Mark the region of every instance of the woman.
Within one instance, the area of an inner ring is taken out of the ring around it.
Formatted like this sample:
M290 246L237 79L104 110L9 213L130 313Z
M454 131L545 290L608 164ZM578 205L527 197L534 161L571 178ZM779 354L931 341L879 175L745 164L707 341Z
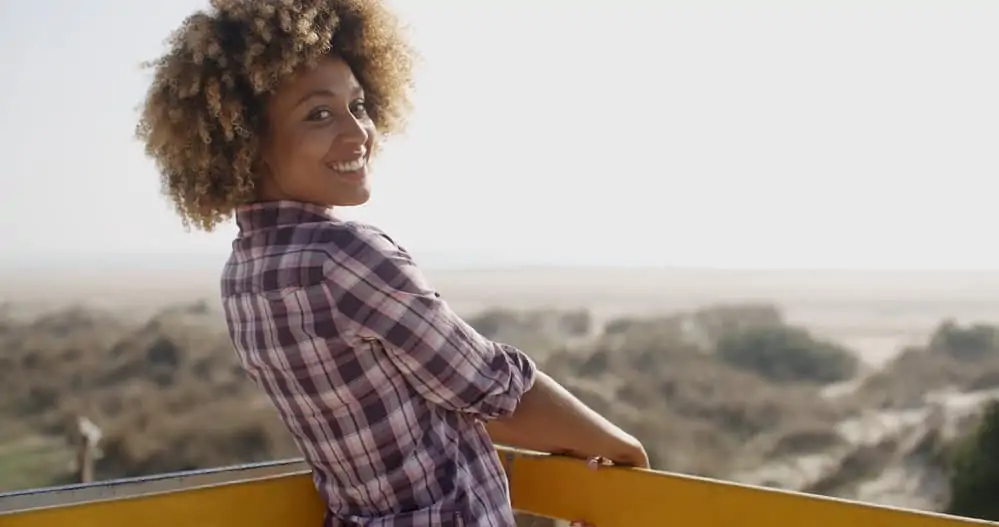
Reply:
M214 0L212 11L193 14L172 37L169 52L153 63L155 78L148 94L137 133L161 172L164 188L186 225L209 231L234 214L240 230L220 281L226 320L241 366L274 404L314 472L315 484L328 506L327 524L514 526L506 480L492 441L584 457L602 456L620 464L647 467L647 456L638 441L590 410L546 375L520 350L485 339L454 314L424 278L407 251L376 227L336 219L331 208L364 204L370 197L369 170L382 137L403 130L409 107L412 55L394 18L379 2L368 0Z

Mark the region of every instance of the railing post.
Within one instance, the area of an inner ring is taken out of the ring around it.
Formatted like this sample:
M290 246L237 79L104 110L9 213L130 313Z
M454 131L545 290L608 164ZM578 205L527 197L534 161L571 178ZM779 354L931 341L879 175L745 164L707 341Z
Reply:
M98 444L102 436L100 428L85 416L78 416L76 429L77 449L76 457L77 465L77 479L79 483L89 483L93 481L94 477L95 462L99 452Z

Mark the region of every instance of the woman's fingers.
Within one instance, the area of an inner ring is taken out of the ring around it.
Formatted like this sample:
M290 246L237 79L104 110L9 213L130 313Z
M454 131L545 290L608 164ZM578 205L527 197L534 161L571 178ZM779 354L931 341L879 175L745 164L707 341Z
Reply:
M588 468L595 470L602 466L610 466L614 464L608 459L600 456L598 456L588 458L587 462Z

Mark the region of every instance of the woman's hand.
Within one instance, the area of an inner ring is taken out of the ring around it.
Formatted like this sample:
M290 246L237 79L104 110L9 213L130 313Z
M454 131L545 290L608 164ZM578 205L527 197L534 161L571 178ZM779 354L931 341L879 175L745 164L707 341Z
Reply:
M610 461L617 465L646 469L650 469L650 462L646 451L641 443L635 438L629 436L629 440L623 442L619 451L607 456Z
M650 468L648 456L644 448L637 440L633 438L629 441L624 441L618 449L612 452L610 451L600 455L595 455L592 453L568 450L554 451L553 454L587 460L591 466L597 466L611 464L618 466L630 467L646 469Z

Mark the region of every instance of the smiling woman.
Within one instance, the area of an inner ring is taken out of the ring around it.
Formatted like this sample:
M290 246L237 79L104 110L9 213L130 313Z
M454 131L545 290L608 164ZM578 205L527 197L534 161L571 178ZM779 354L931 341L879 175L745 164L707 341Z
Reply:
M231 339L243 371L268 395L313 471L315 483L328 508L327 525L512 527L514 522L507 482L492 441L585 457L602 456L621 463L648 467L647 455L636 440L595 413L537 369L521 350L485 338L459 318L429 285L407 251L376 227L336 219L331 208L365 203L369 198L368 167L381 135L402 130L409 106L411 56L393 17L375 0L216 0L213 12L193 14L173 37L170 53L154 63L156 73L138 132L158 164L167 192L185 222L209 231L234 213L239 231L221 279L222 302Z
M256 2L236 0L214 0L214 12L198 12L187 18L171 37L169 52L151 63L156 75L147 95L137 133L162 174L163 187L186 225L209 231L229 218L240 205L280 197L327 205L354 205L367 201L367 163L377 149L378 137L403 130L410 107L412 54L396 19L380 2L303 0Z
M320 60L316 67L299 72L281 84L270 99L266 111L267 130L260 160L267 176L258 187L258 197L264 201L293 200L327 206L361 205L369 199L368 166L377 130L368 113L364 92L346 61L335 55Z

